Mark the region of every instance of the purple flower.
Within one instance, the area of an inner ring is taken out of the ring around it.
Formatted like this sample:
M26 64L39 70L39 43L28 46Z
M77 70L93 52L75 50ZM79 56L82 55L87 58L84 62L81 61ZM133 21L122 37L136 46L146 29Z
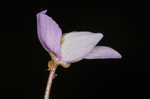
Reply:
M73 63L79 61L83 59L105 59L120 58L122 57L118 52L113 49L109 47L103 46L96 46L99 41L103 38L103 34L99 33L95 33L83 31L79 32L76 31L64 34L65 35L62 35L62 31L56 22L50 17L46 15L47 10L46 10L39 12L37 15L37 22L38 36L41 43L45 50L49 53L52 58L53 62L58 65L61 65L66 68L70 66L70 63Z

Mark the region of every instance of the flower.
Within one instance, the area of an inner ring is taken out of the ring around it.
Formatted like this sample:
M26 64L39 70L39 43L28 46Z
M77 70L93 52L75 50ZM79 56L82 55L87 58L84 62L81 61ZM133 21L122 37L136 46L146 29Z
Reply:
M65 68L68 68L72 62L73 63L79 61L83 59L106 59L121 58L122 56L115 50L109 47L105 46L96 46L97 43L103 38L103 34L101 33L95 33L83 31L78 32L76 31L72 32L62 35L62 31L56 22L50 17L46 15L47 10L46 10L39 12L37 15L37 26L38 36L42 46L50 55L52 59L52 61L49 61L49 69L51 69L51 64L60 65L61 65Z

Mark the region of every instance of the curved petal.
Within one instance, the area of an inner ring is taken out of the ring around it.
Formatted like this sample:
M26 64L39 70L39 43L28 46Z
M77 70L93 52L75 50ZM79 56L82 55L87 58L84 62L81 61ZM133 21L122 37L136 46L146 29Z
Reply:
M96 33L86 32L72 32L70 33L69 33L65 35L64 36L64 41L62 45L61 51L62 57L62 61L70 63L75 62L81 59L89 53L96 45L102 38L104 36L100 33Z
M59 58L61 54L60 45L60 41L62 36L62 32L60 28L56 22L50 17L46 15L47 10L44 10L37 14L37 26L38 36L40 41L42 45L45 49L46 51L50 52L50 51L54 53L55 53Z
M108 59L117 58L121 58L122 56L115 50L109 47L102 46L98 46L92 50L85 58L86 59Z

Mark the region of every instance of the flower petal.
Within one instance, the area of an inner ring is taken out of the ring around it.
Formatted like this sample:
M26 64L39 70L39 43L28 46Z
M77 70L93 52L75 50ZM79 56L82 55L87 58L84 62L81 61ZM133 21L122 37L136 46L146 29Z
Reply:
M69 33L65 35L64 36L64 41L62 45L61 51L62 57L62 61L70 63L75 62L81 59L89 53L96 45L102 38L104 36L100 33L96 33L86 32L72 32L70 33Z
M59 58L61 54L60 45L60 41L62 36L62 32L60 28L56 22L50 17L46 15L47 10L44 10L37 14L37 26L38 36L40 41L42 45L45 49L47 52L51 52L50 51L54 53L55 53Z
M92 50L93 51L89 53L85 58L86 59L108 59L117 58L121 58L122 56L115 50L109 47L101 46L97 46L96 48Z

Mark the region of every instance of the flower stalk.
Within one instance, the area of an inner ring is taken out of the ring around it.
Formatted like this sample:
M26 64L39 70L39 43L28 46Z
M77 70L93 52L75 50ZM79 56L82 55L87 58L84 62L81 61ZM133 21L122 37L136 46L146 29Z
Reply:
M51 64L51 70L49 74L49 78L48 79L46 88L45 92L44 99L49 99L50 95L51 88L53 79L54 79L57 66L55 64Z

